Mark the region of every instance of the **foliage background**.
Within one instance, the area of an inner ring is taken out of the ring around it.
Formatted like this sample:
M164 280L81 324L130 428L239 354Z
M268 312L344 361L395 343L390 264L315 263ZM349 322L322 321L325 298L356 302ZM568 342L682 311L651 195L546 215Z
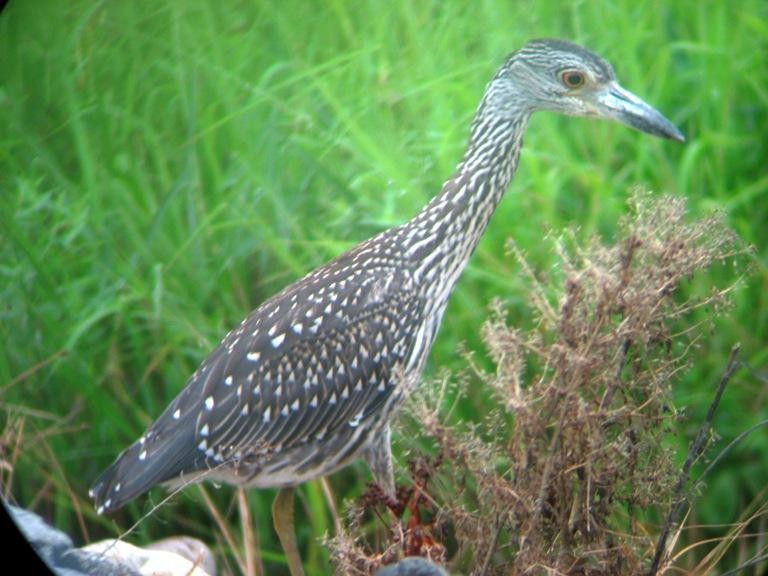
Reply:
M0 14L0 387L5 431L23 424L21 453L4 446L4 459L13 461L13 475L4 475L6 496L41 513L81 541L119 534L161 498L143 499L112 518L97 518L86 500L88 484L171 400L203 357L244 314L286 284L360 240L407 219L437 191L461 156L471 118L485 84L505 55L533 37L556 36L583 43L612 61L622 84L667 114L689 138L685 146L657 140L611 124L541 114L532 121L518 175L453 296L427 370L429 376L463 367L459 346L480 352L479 331L491 298L502 298L514 323L528 324L517 266L503 249L511 235L541 270L554 260L540 238L577 222L582 235L612 236L629 188L637 184L688 198L694 216L721 208L730 226L755 247L753 273L737 288L732 313L717 323L677 392L689 417L676 441L683 449L704 412L731 345L739 340L752 367L768 365L768 62L768 5L760 0L655 2L605 1L565 3L550 1L307 2L296 0L143 2L15 0ZM694 524L731 523L768 479L768 437L753 435L718 467L695 510ZM184 531L213 543L218 538L196 490L188 490L137 528L138 542ZM716 429L726 440L768 415L767 386L743 373L730 388L716 420ZM299 533L310 573L327 573L326 551L314 538L333 527L319 484L310 482L301 492ZM251 493L250 504L268 567L285 570L270 525L270 491ZM359 494L369 476L361 464L331 479L337 500ZM688 289L703 293L734 278L732 270L694 280ZM487 396L480 387L459 411L466 420L483 413ZM226 508L233 492L223 488L212 495ZM717 529L700 528L695 538L717 535Z

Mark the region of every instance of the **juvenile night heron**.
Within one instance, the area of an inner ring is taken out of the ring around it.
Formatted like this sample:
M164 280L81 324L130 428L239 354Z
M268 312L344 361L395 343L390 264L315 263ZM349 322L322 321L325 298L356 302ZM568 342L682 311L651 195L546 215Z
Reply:
M489 83L472 124L468 147L455 172L429 204L406 223L376 235L282 290L255 310L222 340L156 422L99 477L90 492L99 513L111 512L160 483L177 486L206 479L249 487L282 487L273 509L275 526L294 574L302 573L292 527L292 486L331 473L359 457L365 458L377 483L389 494L394 494L389 422L398 407L418 381L453 288L509 184L518 163L523 134L532 113L541 110L611 119L660 137L683 141L683 134L657 111L617 84L611 65L583 47L559 40L533 40L510 56Z

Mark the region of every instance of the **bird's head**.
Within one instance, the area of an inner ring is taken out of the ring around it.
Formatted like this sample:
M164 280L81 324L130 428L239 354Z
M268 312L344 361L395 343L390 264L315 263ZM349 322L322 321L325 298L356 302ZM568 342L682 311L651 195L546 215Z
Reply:
M528 113L540 110L550 110L570 115L594 117L613 120L650 134L679 141L686 140L681 132L659 112L639 98L619 85L610 64L595 54L573 43L550 39L532 40L511 56L492 81L498 90L495 95L490 90L488 95L501 107L525 108Z

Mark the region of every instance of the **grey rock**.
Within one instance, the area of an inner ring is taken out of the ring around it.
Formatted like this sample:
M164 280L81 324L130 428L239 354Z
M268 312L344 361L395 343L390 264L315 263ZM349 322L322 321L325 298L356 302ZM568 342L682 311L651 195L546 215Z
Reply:
M216 576L216 568L215 559L212 552L204 543L197 539L190 537L182 536L169 538L148 544L145 548L149 550L162 550L174 553L188 560L193 564L200 567L210 576Z
M10 516L41 559L53 573L59 576L168 576L216 576L215 560L209 548L199 540L187 537L171 538L154 543L143 549L119 540L106 540L81 548L75 548L69 536L51 526L36 514L15 506L7 505Z
M120 540L105 540L87 546L82 549L93 554L114 559L125 566L129 566L143 576L212 576L203 567L202 562L204 558L199 554L189 559L173 551L162 549L141 548ZM203 544L198 542L199 546L207 549Z
M396 563L382 568L376 572L376 576L449 576L444 568L424 558L418 557L409 557L403 559Z
M121 564L103 556L90 554L74 547L71 538L64 533L52 527L36 514L14 506L6 505L9 513L21 532L47 566L58 576L100 576L107 574L118 576L141 576L139 573Z

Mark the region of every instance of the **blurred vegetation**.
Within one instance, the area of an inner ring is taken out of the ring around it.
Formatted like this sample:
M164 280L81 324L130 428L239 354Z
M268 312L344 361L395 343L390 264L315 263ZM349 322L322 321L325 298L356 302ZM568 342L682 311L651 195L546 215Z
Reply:
M82 542L122 533L162 498L159 490L110 518L97 518L86 497L90 481L162 411L217 341L250 310L281 287L371 234L406 220L437 191L461 156L469 123L484 86L505 55L533 37L556 36L583 43L611 61L622 84L661 110L687 134L685 146L658 140L612 124L540 114L531 123L518 174L452 298L427 369L427 378L465 367L458 348L478 351L476 362L484 363L479 333L493 298L502 299L511 325L531 326L528 291L517 262L504 251L510 236L539 271L555 266L555 256L541 238L577 224L581 239L597 234L611 241L633 185L687 198L692 217L722 209L731 228L756 249L751 258L752 273L733 292L734 307L701 340L675 396L688 417L671 443L681 455L704 414L732 343L742 342L742 357L758 370L768 365L768 66L768 5L761 0L638 3L625 1L581 2L422 1L305 3L297 0L124 2L15 0L0 15L0 374L5 496L40 512ZM718 537L723 530L706 525L731 523L764 487L768 472L768 435L757 433L742 443L713 471L689 522L698 526L691 539ZM134 537L139 542L185 531L214 544L222 540L198 491L192 488L139 524ZM723 443L768 415L767 385L743 372L729 388L714 425ZM310 575L329 572L327 551L315 538L335 528L319 482L301 489L299 535ZM269 520L270 490L249 494L254 525L270 574L286 570ZM358 497L369 477L362 464L331 478L336 501ZM471 422L493 405L481 383L456 406L457 416ZM700 296L736 280L738 272L724 268L693 279L685 289ZM233 490L208 490L225 519L237 517ZM707 320L703 309L691 321Z

